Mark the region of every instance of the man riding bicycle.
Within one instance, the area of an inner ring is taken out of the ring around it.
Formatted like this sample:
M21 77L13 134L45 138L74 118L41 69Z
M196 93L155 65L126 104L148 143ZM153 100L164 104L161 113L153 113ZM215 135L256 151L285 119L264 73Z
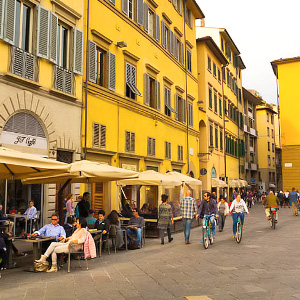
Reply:
M234 212L232 213L233 225L233 233L232 238L235 238L236 234L238 217L238 214L240 214L241 221L242 225L242 229L244 229L244 213L245 211L248 215L249 213L249 212L246 204L242 198L241 200L241 195L237 193L236 198L232 203L230 208L230 212Z
M210 221L212 225L212 230L214 236L215 234L215 217L217 218L219 217L218 213L219 214L216 201L213 199L211 199L211 195L209 192L205 192L203 195L203 199L200 204L198 211L198 214L203 221L203 225L205 225L205 218L210 217Z
M279 201L278 197L274 195L273 191L271 189L269 192L269 195L264 199L263 204L265 207L265 213L268 220L272 219L271 218L270 213L270 208L276 208L276 214L275 219L277 223L278 219L278 210L280 202Z

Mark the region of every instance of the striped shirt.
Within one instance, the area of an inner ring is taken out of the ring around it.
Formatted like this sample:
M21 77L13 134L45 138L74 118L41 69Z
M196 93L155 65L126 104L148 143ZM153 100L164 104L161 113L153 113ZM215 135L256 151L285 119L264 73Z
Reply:
M194 214L196 214L198 208L195 199L189 196L188 197L182 198L180 202L180 208L181 214L183 218L192 219L194 218Z

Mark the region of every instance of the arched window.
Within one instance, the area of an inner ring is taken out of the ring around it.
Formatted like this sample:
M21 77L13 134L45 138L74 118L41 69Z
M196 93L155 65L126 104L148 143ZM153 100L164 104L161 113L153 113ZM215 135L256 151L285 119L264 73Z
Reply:
M28 147L35 148L47 149L47 141L45 133L43 128L37 119L33 115L23 112L21 112L16 114L9 118L3 129L1 136L1 143L5 144L9 144Z
M211 171L211 178L217 178L217 173L215 168L213 167Z

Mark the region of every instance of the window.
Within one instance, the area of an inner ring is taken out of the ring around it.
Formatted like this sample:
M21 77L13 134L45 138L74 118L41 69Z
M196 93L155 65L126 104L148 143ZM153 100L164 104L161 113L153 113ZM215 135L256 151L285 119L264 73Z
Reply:
M128 17L132 19L133 20L134 20L135 4L135 0L128 0Z
M274 157L272 158L273 162L273 166L275 166L275 158ZM274 181L275 181L275 180L274 179Z
M267 135L269 138L270 134L269 127L267 127Z
M228 68L227 71L227 86L230 87L230 72Z
M169 39L170 36L168 27L166 27L164 22L162 20L162 27L161 25L162 31L162 44L165 49L170 50L170 46Z
M271 159L269 154L268 157L268 165L271 166Z
M270 142L268 142L268 151L270 151Z
M274 131L275 130L271 129L271 137L274 138Z
M192 13L190 9L186 7L186 23L190 26L188 27L193 28L193 22Z
M193 105L192 103L188 103L188 125L192 127L193 127Z
M148 147L147 145L148 152L148 156L155 156L155 139L150 137L148 137Z
M222 97L223 96L219 95L219 116L222 117Z
M148 10L148 30L149 36L150 34L153 38L154 36L154 12L149 9Z
M223 52L224 50L224 41L222 37L221 38L221 48Z
M209 108L212 109L212 104L213 106L212 102L213 104L212 97L212 89L209 85Z
M250 153L250 162L253 163L254 163L254 154L252 153Z
M97 68L96 83L100 85L100 86L104 86L105 85L104 74L106 69L105 67L106 55L106 51L102 50L101 48L97 48Z
M226 83L226 71L224 67L222 69L222 74L223 82Z
M210 128L210 144L209 142L210 146L214 147L213 146L213 126L211 123Z
M176 109L176 119L181 122L185 123L186 121L186 102L180 95L176 94L175 97L175 101L176 101L175 105ZM190 114L190 111L189 112ZM189 117L190 119L190 116ZM190 120L189 121L190 123Z
M165 142L165 158L167 159L171 159L171 143L167 142Z
M30 29L31 11L31 7L22 2L18 0L15 3L15 30L14 41L15 46L20 48L28 52L30 52L29 45L30 47L30 35L31 31Z
M57 64L63 68L65 69L69 69L68 66L68 56L69 33L69 29L64 25L59 23L58 26L58 30L57 34L58 34L57 54Z
M105 148L106 146L106 126L98 123L93 122L93 147L101 148Z
M224 113L227 117L228 115L227 100L227 99L228 98L224 97L223 106L224 104Z
M190 72L192 72L192 59L191 55L192 55L190 51L188 49L187 51L187 58L186 56L187 62L187 70Z
M218 70L218 81L221 82L221 71L219 67Z
M223 131L221 130L224 130L220 128L220 150L223 151Z
M275 116L271 115L271 124L274 124L274 117Z
M136 67L126 62L126 97L128 97L135 100L135 96L138 95L138 96L142 96L136 86Z
M217 70L216 65L217 64L213 63L213 75L216 79L217 74Z
M171 90L169 88L165 87L164 89L164 93L165 107L165 115L170 116L171 116L171 109L172 111L171 104Z
M183 161L183 146L178 145L178 161Z
M211 73L212 68L211 65L211 59L209 55L208 58L208 69Z
M267 113L267 122L269 122L269 113Z
M214 112L217 113L218 111L218 102L217 97L217 93L215 90L214 95Z
M275 146L273 142L272 145L272 152L275 152Z
M215 148L219 149L218 148L218 138L219 136L218 129L219 128L215 127Z
M159 82L149 75L150 74L145 73L144 76L144 101L145 105L147 105L160 111L161 110L160 91L160 82Z
M125 151L128 152L135 152L135 133L127 131L125 133Z

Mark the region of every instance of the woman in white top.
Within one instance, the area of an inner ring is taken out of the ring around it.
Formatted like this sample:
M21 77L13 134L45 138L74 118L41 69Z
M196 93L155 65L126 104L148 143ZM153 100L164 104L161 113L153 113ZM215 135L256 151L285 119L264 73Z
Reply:
M85 218L78 218L77 221L76 226L77 230L73 233L71 237L64 239L59 242L52 242L46 251L44 255L42 255L40 259L35 261L38 262L42 262L40 263L46 262L46 260L51 254L52 261L52 265L51 269L47 270L48 273L53 272L57 272L57 253L68 253L70 244L77 244L78 250L81 249L87 237L87 233L86 226L87 228L87 223Z
M232 238L235 238L236 233L237 223L238 214L240 214L240 216L242 224L242 228L244 229L244 213L245 211L248 215L249 213L246 203L241 199L241 195L237 193L236 198L232 203L231 207L230 208L230 212L234 212L232 213L233 225L233 233Z

